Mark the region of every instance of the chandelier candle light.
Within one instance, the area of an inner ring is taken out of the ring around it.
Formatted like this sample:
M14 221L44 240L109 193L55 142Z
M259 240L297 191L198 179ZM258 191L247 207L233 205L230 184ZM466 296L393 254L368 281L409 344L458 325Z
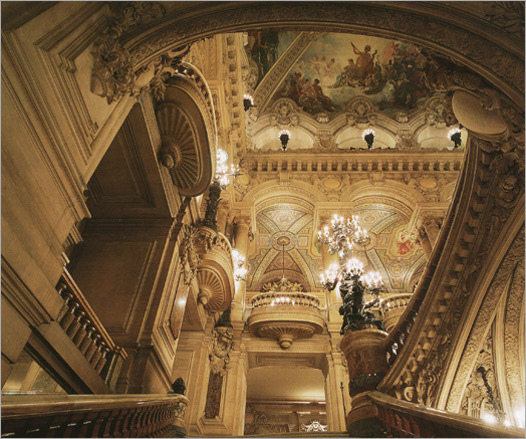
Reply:
M216 231L217 231L217 225L216 220L218 205L219 205L221 192L225 189L230 182L230 176L235 178L240 175L238 166L232 164L230 167L230 172L227 164L228 158L228 154L223 149L218 149L216 157L217 159L216 174L213 183L210 185L208 194L206 211L203 219L198 222L201 225L209 227Z
M381 275L377 272L370 272L364 275L364 266L362 262L353 256L354 244L365 245L368 240L367 232L359 226L359 217L353 215L351 219L341 216L335 215L331 221L331 227L327 226L322 231L318 231L318 240L324 244L328 245L329 253L338 255L340 264L331 264L321 277L322 285L329 291L333 291L339 284L339 291L344 304L340 307L339 313L343 316L343 324L340 332L342 335L349 331L354 331L371 328L375 328L385 331L383 324L373 313L366 310L379 302L379 294L383 289L383 283ZM367 303L365 301L366 291L376 298Z

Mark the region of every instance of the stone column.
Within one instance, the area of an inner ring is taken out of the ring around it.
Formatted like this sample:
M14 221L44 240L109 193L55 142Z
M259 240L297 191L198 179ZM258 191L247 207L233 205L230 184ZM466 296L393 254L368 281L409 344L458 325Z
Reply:
M377 409L367 395L376 388L385 375L388 369L384 346L384 341L387 336L386 332L376 329L365 329L357 331L349 331L343 336L340 346L347 360L349 379L349 393L353 401L353 406L347 417L347 431L351 437L383 437L378 418Z
M328 427L329 431L346 431L346 413L351 409L351 400L347 390L348 386L348 377L346 372L345 359L340 350L335 350L327 355L327 370L325 371L325 389ZM341 387L342 382L344 387L343 393Z
M245 352L237 351L231 352L231 361L229 365L228 372L226 379L225 394L222 402L224 409L224 423L231 436L238 437L243 435L245 420L246 399L247 389L247 380L246 376L247 368L247 358Z
M239 251L239 254L245 258L245 269L247 264L249 239L250 219L246 217L235 217L236 222L234 247ZM237 321L242 320L242 316L245 303L246 287L246 280L235 281L235 288L236 290L232 305L232 320Z

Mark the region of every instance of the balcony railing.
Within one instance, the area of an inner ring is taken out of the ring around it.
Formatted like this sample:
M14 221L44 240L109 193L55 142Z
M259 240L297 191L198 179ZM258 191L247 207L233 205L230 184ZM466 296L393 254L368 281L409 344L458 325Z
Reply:
M253 297L251 301L252 308L255 309L266 306L294 306L298 307L303 306L318 309L320 308L320 300L315 296L307 293L291 292L270 292L259 294Z
M276 338L281 348L286 349L290 347L295 339L311 337L315 334L322 333L325 323L320 311L320 300L315 296L307 293L297 292L268 292L255 295L251 301L252 311L248 321L250 331L255 335L265 338Z
M67 270L65 269L57 288L60 295L64 299L64 304L57 320L62 328L89 363L111 388L113 387L113 380L117 378L121 367L127 355L124 349L116 345L109 335L93 310Z
M412 294L408 293L401 293L399 294L391 294L382 298L382 302L380 304L380 311L383 318L384 325L389 332L395 327L397 323L404 311L412 296Z

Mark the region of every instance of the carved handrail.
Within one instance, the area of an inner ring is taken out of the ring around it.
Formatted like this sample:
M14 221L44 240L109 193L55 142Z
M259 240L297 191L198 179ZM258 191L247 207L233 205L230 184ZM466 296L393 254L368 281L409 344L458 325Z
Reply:
M116 345L93 310L68 271L65 268L63 274L58 284L57 288L60 295L65 301L57 320L62 328L99 375L106 379L111 377L113 371L118 370L123 361L128 357L124 349Z
M378 409L378 415L391 437L525 437L525 430L520 428L491 425L479 419L435 409L431 410L421 405L400 400L377 391L372 391L369 396Z
M181 437L185 435L184 415L189 401L184 395L177 394L161 395L96 395L19 394L15 395L2 395L2 437L163 437L170 433L169 437Z
M254 309L266 306L274 306L278 307L287 306L302 306L320 309L320 300L315 296L307 293L297 292L267 292L256 295L252 298L251 303L252 308Z
M462 189L467 179L467 173L463 172L470 150L468 150L463 165L454 195L454 199L451 202L450 207L442 225L440 232L430 257L417 287L399 320L395 328L390 332L386 342L386 351L387 361L391 366L395 361L401 348L407 339L421 307L433 278L433 275L441 257L448 237L454 221L455 211L458 207L463 193Z

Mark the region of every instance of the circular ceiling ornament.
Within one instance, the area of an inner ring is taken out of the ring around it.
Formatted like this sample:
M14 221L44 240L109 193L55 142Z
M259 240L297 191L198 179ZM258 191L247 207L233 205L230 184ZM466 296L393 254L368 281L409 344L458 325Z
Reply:
M280 251L288 251L296 247L297 242L297 238L292 232L286 231L278 231L273 234L271 238L271 244L274 249Z

